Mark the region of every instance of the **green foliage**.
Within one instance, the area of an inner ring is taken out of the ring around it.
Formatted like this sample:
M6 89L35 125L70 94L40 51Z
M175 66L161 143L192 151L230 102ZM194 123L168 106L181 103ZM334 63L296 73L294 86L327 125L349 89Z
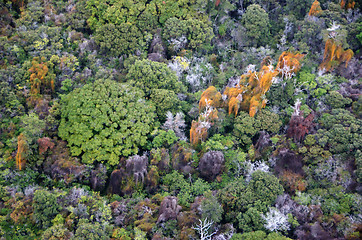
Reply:
M246 34L248 38L250 46L260 46L268 43L270 39L270 26L268 14L259 4L253 4L248 6L245 13L242 16L241 22L246 30Z
M154 105L156 108L156 112L158 116L158 118L162 121L166 119L166 114L168 111L175 112L176 108L180 101L174 91L165 89L153 89L151 94L150 96L150 100Z
M282 125L282 123L279 118L279 115L270 111L266 109L261 109L257 114L255 118L255 125L254 127L259 130L257 131L264 130L273 133L278 133L280 128Z
M295 91L295 87L293 83L291 81L287 81L284 85L279 84L281 85L272 86L268 92L267 91L266 96L269 101L271 106L275 106L282 110L287 108L291 103L292 105L293 96Z
M180 46L178 46L171 40L176 40L180 41L183 36L187 42L184 47L187 47L192 49L196 49L200 48L204 44L209 43L213 37L213 32L209 22L207 22L194 18L190 18L186 20L182 20L175 18L171 18L166 21L162 36L166 41L170 41L169 48L172 52L178 50Z
M34 212L33 216L35 220L40 227L44 229L48 228L51 224L51 220L60 212L61 208L57 201L58 194L52 193L46 190L36 190L34 194L33 202L33 206Z
M171 173L166 175L162 178L163 182L163 184L167 186L169 191L173 195L177 195L178 199L178 203L185 206L189 206L194 200L196 196L199 196L210 189L210 185L206 182L203 180L199 178L195 181L191 183L189 183L185 178L184 180L184 176L176 171L174 171Z
M210 151L224 151L229 149L233 147L234 143L231 136L224 136L220 134L216 134L211 137L212 138L207 139L207 141L202 143L202 148L205 149L205 152Z
M138 0L124 1L108 1L102 0L100 1L92 0L87 2L87 8L91 13L88 22L91 28L96 32L95 37L96 41L100 46L103 52L112 56L119 56L125 54L133 54L137 52L144 52L148 47L154 33L160 28L165 27L167 33L176 37L181 34L185 35L189 41L188 46L194 49L199 48L204 42L209 42L213 36L212 29L209 22L205 19L198 19L199 15L191 9L191 5L192 1L166 1L152 0L147 2ZM169 25L168 19L173 19L179 23Z
M135 234L134 239L137 240L146 240L146 232L144 232L138 228L136 226L134 229L134 236Z
M356 210L359 211L355 208L356 206L356 196L348 193L344 193L342 185L335 187L331 187L327 189L318 188L310 191L311 194L315 196L322 196L321 200L320 200L322 212L326 215L332 216L334 214L352 214L352 212Z
M168 130L167 132L164 130L158 130L152 142L153 147L158 148L164 147L168 147L176 141L178 140L178 138L173 130Z
M215 196L213 195L211 191L208 191L204 193L204 195L205 199L203 200L201 204L202 214L202 218L205 219L211 220L215 223L219 223L221 221L223 212L223 208L222 207Z
M347 105L351 104L352 102L353 101L349 98L344 98L339 92L335 91L331 91L326 97L326 103L332 107L333 108L343 108Z
M112 237L123 240L131 240L132 238L131 239L130 234L128 231L123 228L118 228L113 232Z
M126 54L135 54L137 50L142 53L146 50L147 46L147 38L145 39L140 30L136 26L127 24L128 23L122 23L118 25L112 24L114 23L110 23L101 26L96 30L94 38L96 42L100 47L101 53L116 57Z
M26 137L29 143L32 144L39 138L42 136L43 132L45 129L45 121L40 119L38 115L34 113L31 113L27 115L24 115L21 119L22 132Z
M109 239L109 238L104 229L98 222L93 223L89 223L89 222L85 220L81 220L78 225L77 229L75 232L74 239L85 240L87 239L92 240L104 240Z
M304 18L307 13L308 13L313 2L312 0L303 0L297 1L287 0L286 3L286 11L290 14L292 14L299 19L300 19Z
M129 83L136 87L141 89L145 92L146 96L150 96L150 95L154 89L165 89L173 91L177 93L185 90L184 89L183 85L179 82L175 72L170 69L165 63L161 63L148 60L136 60L134 64L130 68L128 72L127 77Z
M65 239L69 239L74 235L62 224L57 224L45 230L41 237L41 240L55 240L60 239L58 240Z
M362 141L361 128L362 124L360 119L356 119L350 112L344 109L332 109L331 113L327 113L323 114L320 120L320 124L324 128L317 131L316 137L319 144L323 147L329 148L329 151L333 153L349 153L353 151L361 148Z
M251 117L250 117L248 113L241 111L243 112L240 112L235 120L234 126L233 135L238 138L242 145L246 146L247 147L251 145L253 136L258 132L258 130L255 126L255 118Z
M244 152L239 149L235 150L230 150L226 152L224 156L225 158L225 166L227 170L227 172L232 173L233 173L234 176L238 176L238 177L242 174L243 168L245 162L247 157L247 153Z
M240 142L244 147L248 148L252 143L252 139L259 131L264 130L269 131L267 132L277 133L282 125L282 123L277 114L265 109L258 112L255 118L249 116L249 114L245 112L240 112L235 120L233 134Z
M238 215L245 214L252 207L256 211L264 213L267 211L268 207L272 205L278 196L284 192L283 188L276 177L268 173L260 171L255 171L252 175L251 181L246 185L245 181L241 178L238 179L230 183L223 189L219 192L219 198L224 207L224 210L226 214L226 221L237 222L241 220L240 226L246 229L253 226L253 221L260 223L258 219L250 219L250 216L246 215L245 217ZM246 223L251 225L243 225Z
M135 88L109 80L99 80L91 84L88 84L78 89L63 97L62 102L62 117L59 129L59 136L68 141L73 156L78 156L82 154L82 162L90 164L96 161L106 163L109 167L118 164L120 156L127 156L138 153L138 147L146 146L148 133L151 132L154 121L154 108L143 99L143 93Z
M248 189L250 189L253 193L255 197L255 205L260 208L259 209L263 211L276 200L276 197L284 192L283 188L279 182L278 178L277 178L273 175L272 174L260 171L255 171L252 175L252 179L248 185Z
M262 212L258 211L256 208L252 207L251 207L244 213L240 213L237 217L238 223L239 223L238 227L244 232L250 232L264 229L264 226L265 220L263 220L262 216Z

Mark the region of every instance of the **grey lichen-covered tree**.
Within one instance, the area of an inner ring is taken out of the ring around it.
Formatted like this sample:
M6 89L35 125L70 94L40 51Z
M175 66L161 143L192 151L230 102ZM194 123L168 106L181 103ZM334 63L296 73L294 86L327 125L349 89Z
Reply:
M147 139L147 135L151 132L155 116L154 107L147 102L143 97L143 93L139 89L123 84L118 83L111 80L98 80L93 83L86 85L81 88L75 90L62 98L62 116L59 128L59 136L65 140L67 140L73 156L81 156L84 163L90 164L96 161L104 163L108 166L113 166L119 163L120 156L127 156L138 153L139 147L145 146Z

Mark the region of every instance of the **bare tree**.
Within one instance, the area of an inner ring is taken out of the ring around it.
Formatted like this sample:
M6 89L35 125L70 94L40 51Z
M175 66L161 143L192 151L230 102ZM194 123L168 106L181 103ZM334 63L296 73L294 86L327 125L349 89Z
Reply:
M200 240L211 240L211 238L215 233L216 235L216 231L210 234L208 232L210 228L213 224L214 222L212 220L210 221L208 221L206 217L204 221L203 221L199 219L199 221L200 223L195 226L197 227L193 227L198 233L200 236Z

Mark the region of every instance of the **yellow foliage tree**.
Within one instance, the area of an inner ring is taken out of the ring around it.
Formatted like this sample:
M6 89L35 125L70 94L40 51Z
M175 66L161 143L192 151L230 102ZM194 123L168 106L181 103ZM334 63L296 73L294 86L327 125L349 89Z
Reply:
M277 66L277 70L281 76L281 77L286 78L290 78L299 71L301 67L301 63L300 62L304 56L303 54L288 52L284 52L280 55Z
M190 132L190 142L195 145L201 141L206 140L208 129L214 124L214 120L218 118L217 114L218 112L216 108L221 107L228 107L228 113L237 116L239 109L246 111L249 111L249 116L254 117L258 110L265 108L267 101L265 95L270 88L275 77L279 75L283 77L290 78L301 69L301 65L300 61L304 56L303 54L288 52L284 52L280 55L276 70L271 64L271 58L263 59L261 71L257 72L251 70L241 76L239 83L234 87L226 87L222 95L218 92L214 86L211 86L202 93L199 105L199 111L203 112L199 117L197 121L192 121ZM349 55L345 54L344 58L349 58Z
M31 67L28 71L31 73L30 78L30 83L31 87L30 92L31 96L30 100L32 102L40 97L40 94L43 94L47 92L54 91L54 74L50 73L46 62L44 57L40 58L39 57L35 57L32 61L32 65Z
M345 67L347 67L349 62L352 58L354 55L353 51L350 49L344 50L341 44L339 44L333 39L331 38L326 41L325 45L323 61L320 66L321 69L325 69L326 71L330 71L334 69L337 66L343 63L345 63Z
M28 145L27 144L25 135L22 132L18 137L18 147L16 157L16 165L19 170L22 170L25 164L25 159L26 153L28 149Z
M234 113L236 118L238 112L240 101L237 99L239 98L233 97L229 100L228 106L229 108L228 114L229 112L229 116L232 113Z
M201 98L199 102L199 110L200 112L204 110L205 109L207 105L209 105L213 107L220 107L221 103L222 96L221 95L214 86L211 86L208 88L202 93Z
M309 12L309 16L317 16L321 14L322 12L322 8L321 10L320 3L316 0L313 3Z
M190 142L194 145L195 145L201 141L205 141L207 137L208 133L208 129L213 125L216 119L218 119L218 110L209 104L206 104L205 110L199 116L197 121L192 121L192 123L190 131Z
M344 0L341 0L340 5L342 9L353 9L355 6L355 1L347 0L348 1Z

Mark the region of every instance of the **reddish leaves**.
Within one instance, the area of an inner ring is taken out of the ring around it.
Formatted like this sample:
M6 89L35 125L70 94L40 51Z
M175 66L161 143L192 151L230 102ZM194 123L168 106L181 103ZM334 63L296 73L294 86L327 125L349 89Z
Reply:
M39 154L43 154L49 149L53 149L55 145L51 140L49 137L42 137L44 138L39 138L37 141L37 142L39 146Z
M304 139L305 135L309 132L313 125L314 115L315 114L311 113L305 118L303 116L301 112L298 114L292 115L287 132L287 137L292 138L296 141L300 142Z

